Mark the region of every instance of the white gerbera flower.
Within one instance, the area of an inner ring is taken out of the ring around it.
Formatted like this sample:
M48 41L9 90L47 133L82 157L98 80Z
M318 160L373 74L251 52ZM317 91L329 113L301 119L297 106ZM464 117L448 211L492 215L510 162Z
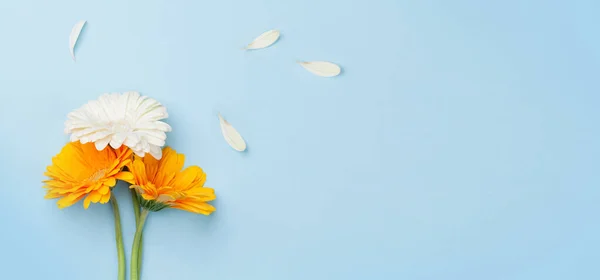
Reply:
M65 123L65 133L71 133L70 141L74 142L79 141L83 144L93 142L97 150L102 150L108 145L116 149L124 145L130 148L137 155L141 157L148 153L158 160L163 156L161 147L165 145L166 133L171 131L171 127L161 120L168 117L167 109L154 99L141 95L136 92L126 92L122 94L118 93L104 94L97 100L90 101L78 109L68 114L68 119Z

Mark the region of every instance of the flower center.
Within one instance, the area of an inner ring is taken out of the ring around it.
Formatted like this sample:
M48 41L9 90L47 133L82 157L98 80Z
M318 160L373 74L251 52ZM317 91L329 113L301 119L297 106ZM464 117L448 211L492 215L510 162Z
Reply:
M124 133L129 132L132 130L130 124L124 121L122 121L118 122L109 124L111 125L111 129L113 133Z
M103 169L98 170L91 175L86 181L91 182L97 182L97 181L105 176L107 169L105 168Z

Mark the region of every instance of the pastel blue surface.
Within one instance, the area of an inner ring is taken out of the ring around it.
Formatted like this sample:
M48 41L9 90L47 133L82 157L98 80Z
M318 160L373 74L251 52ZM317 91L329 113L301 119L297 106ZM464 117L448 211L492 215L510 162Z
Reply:
M111 206L95 205L85 212L81 204L64 210L57 209L54 201L44 200L40 181L46 166L67 140L62 128L67 113L103 93L136 90L159 100L168 108L173 129L167 143L186 155L188 164L202 165L208 175L208 185L217 190L216 213L208 218L170 209L151 215L146 227L143 275L144 280L175 279L418 279L497 280L512 279L600 279L600 211L599 144L600 1L499 0L357 1L290 0L152 1L133 0L69 1L18 0L0 3L0 95L2 163L0 217L0 266L3 279L115 279L117 269ZM216 112L221 112L246 138L250 150L239 154L227 146L220 133ZM328 60L342 65L343 75L330 79L316 77L295 64L295 60ZM125 186L115 189L121 208L128 256L134 230L132 208ZM283 38L269 49L247 52L239 49L263 31L280 28ZM68 36L73 25L80 19L88 20L73 62L68 51Z

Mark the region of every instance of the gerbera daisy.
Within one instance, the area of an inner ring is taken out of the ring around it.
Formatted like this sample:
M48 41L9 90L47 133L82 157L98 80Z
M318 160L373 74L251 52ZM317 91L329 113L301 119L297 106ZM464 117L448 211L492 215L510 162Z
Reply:
M70 140L74 142L78 141L82 143L94 143L97 150L102 150L108 145L115 149L119 148L124 145L132 149L136 155L143 157L148 153L157 159L161 158L162 154L161 147L165 145L166 133L171 131L171 127L161 120L168 117L167 109L157 101L151 98L143 96L136 92L126 92L122 94L118 93L104 94L97 100L92 100L78 109L68 114L68 119L65 123L65 133L71 134Z
M125 280L126 274L125 256L118 203L115 198L111 198L111 188L115 186L118 179L131 182L134 176L129 172L120 171L122 168L131 162L132 151L126 147L117 149L107 148L98 152L93 143L83 144L76 142L72 142L65 145L59 154L52 159L52 165L48 166L45 175L49 177L44 186L48 190L45 198L49 199L60 198L57 203L59 208L69 207L84 198L84 208L88 208L91 203L106 203L111 200L115 219L115 229L118 258L118 280Z
M131 188L135 190L143 209L137 219L137 228L133 243L131 261L131 280L139 280L141 242L144 225L149 211L157 211L170 207L200 214L208 215L215 211L214 207L206 202L216 199L214 189L205 187L206 175L199 166L190 166L183 170L185 156L166 146L163 150L163 159L157 160L149 156L141 157L136 156L132 163L128 166L134 177Z
M72 142L65 145L59 154L52 159L52 165L47 166L47 171L44 175L49 176L48 180L44 181L45 185L44 188L48 189L45 198L49 199L60 198L57 203L59 208L69 207L84 198L84 208L87 209L91 203L107 203L111 196L111 188L115 186L117 179L131 182L134 176L129 172L121 171L122 168L131 162L132 153L130 149L123 147L116 150L109 148L99 151L90 143L86 144L82 144L78 142Z
M152 211L157 211L169 207L183 210L199 214L209 215L216 209L206 202L216 199L214 189L205 187L206 175L200 167L196 166L190 166L183 170L185 156L168 147L163 149L163 157L160 161L148 156L142 158L137 156L129 166L130 171L134 174L133 185L129 188L134 188L137 192L141 199L140 203L145 208Z

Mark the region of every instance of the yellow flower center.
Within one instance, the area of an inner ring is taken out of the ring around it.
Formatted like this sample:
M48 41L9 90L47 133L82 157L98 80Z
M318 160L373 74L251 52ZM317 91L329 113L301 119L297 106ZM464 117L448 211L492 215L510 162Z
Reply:
M107 169L105 168L103 169L98 170L95 172L90 176L88 178L86 181L91 183L92 182L96 182L100 179L105 177Z

